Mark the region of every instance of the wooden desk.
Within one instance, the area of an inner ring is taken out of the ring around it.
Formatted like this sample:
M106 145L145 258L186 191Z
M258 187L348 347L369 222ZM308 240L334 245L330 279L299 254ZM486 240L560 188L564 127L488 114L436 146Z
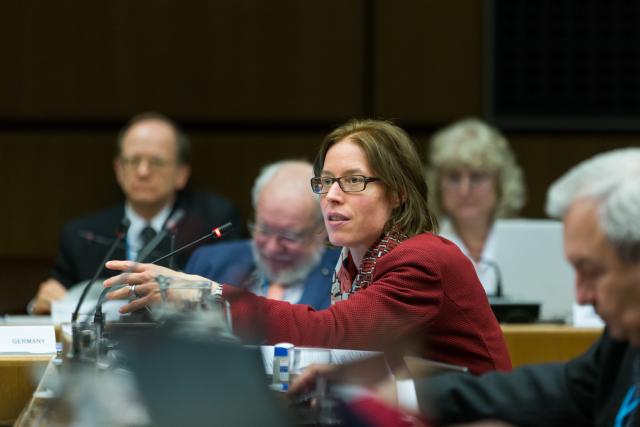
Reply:
M43 372L53 355L0 355L0 425L11 425L29 401L39 381L40 376L37 372Z
M599 338L603 330L599 328L577 328L565 325L533 324L503 324L502 328L514 368L525 364L564 361L571 359L581 354Z
M501 326L510 352L513 366L517 367L526 364L568 360L581 354L594 342L600 337L603 329L595 328L577 328L562 325L530 324L523 325L512 324ZM10 386L0 375L0 396L16 396L9 402L3 398L1 403L5 406L11 403L10 417L3 415L2 420L15 419L23 408L25 408L21 418L15 425L20 426L29 426L33 420L33 415L39 412L37 399L32 399L30 406L25 407L31 396L34 388L28 380L27 366L37 361L44 366L49 362L50 356L43 357L38 356L22 356L11 362L5 357L4 364L14 363L23 368L20 382L22 389L17 386ZM53 375L53 367L49 365L48 374ZM6 387L11 389L9 394L1 387ZM39 357L39 360L26 361L25 358L37 359ZM21 390L19 397L14 390Z

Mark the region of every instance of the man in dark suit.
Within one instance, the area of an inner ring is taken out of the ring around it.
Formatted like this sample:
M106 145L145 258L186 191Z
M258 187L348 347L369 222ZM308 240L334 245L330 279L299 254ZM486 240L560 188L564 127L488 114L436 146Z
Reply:
M326 237L317 198L312 193L308 183L313 174L311 163L299 161L282 161L264 167L255 182L252 194L255 213L255 223L251 226L254 237L250 240L237 241L203 247L194 253L186 267L186 272L207 277L217 281L247 288L257 294L280 300L310 305L316 309L329 307L331 278L339 255L339 250L323 247Z
M50 278L40 285L37 295L30 304L30 311L36 314L49 313L52 302L65 296L69 287L77 283L91 278L115 237L123 218L127 218L130 223L126 237L113 253L112 259L137 259L146 244L162 231L166 221L176 212L183 213L175 225L174 241L168 236L145 258L150 261L169 252L172 246L177 248L204 235L214 227L230 221L234 224L234 230L229 233L228 238L240 237L243 233L244 224L236 208L226 199L203 193L191 193L184 190L190 175L189 157L190 145L188 138L171 119L156 113L145 113L131 119L119 135L117 142L117 155L114 161L115 174L126 200L121 204L101 212L72 221L65 225L60 233L58 254ZM171 260L172 265L180 269L184 267L190 253L182 253ZM112 271L104 270L104 276L112 275Z
M639 425L640 379L640 149L625 149L602 154L575 167L553 185L548 195L547 211L550 215L563 218L565 254L576 271L576 297L580 304L592 304L606 324L606 330L600 340L583 355L566 363L527 366L508 374L494 373L479 377L447 375L415 384L420 407L425 410L432 408L441 424L457 423L492 418L522 426L531 425L562 426L566 425L615 426Z

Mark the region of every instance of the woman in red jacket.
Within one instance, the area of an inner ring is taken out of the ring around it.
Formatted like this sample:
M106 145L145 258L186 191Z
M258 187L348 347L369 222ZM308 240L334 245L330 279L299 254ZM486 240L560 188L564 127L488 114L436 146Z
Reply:
M314 311L311 307L270 300L214 282L212 290L230 301L234 331L241 336L248 335L263 327L267 343L288 342L301 346L376 350L403 335L419 336L422 355L434 360L466 366L474 373L511 369L510 360L500 328L490 308L484 291L470 262L453 243L434 234L437 224L427 205L427 189L418 155L408 135L398 127L385 121L366 120L350 122L336 129L325 138L315 162L311 189L321 197L321 207L330 242L334 245L343 247L342 258L336 269L332 291L333 305L326 310ZM122 283L136 284L136 294L142 297L123 308L123 312L138 309L158 298L153 278L158 274L175 275L190 279L200 278L145 264L135 266L128 261L111 261L107 267L120 270L132 269L133 273L117 276L105 282L106 286ZM113 297L125 297L129 291L125 289L113 292Z

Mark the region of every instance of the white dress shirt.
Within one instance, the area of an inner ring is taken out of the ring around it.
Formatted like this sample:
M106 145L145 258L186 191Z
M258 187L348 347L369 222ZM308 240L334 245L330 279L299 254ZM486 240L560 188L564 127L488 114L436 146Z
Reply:
M140 234L147 225L151 226L157 233L161 231L164 224L171 212L171 205L169 205L164 208L149 221L137 214L130 205L129 203L126 203L125 208L125 215L130 221L130 225L127 234L127 259L134 260L137 258L138 254L144 245Z
M475 268L478 277L484 288L487 295L495 295L497 288L499 274L496 270L497 266L495 259L495 235L492 228L489 233L483 247L481 257L478 263L470 256L469 251L464 244L461 238L458 236L449 220L445 219L441 224L440 235L455 243L461 250L472 262Z

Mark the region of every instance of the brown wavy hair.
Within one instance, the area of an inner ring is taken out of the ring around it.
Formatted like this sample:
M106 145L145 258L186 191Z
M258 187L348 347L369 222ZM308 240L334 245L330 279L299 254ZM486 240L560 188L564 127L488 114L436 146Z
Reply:
M394 208L385 227L385 232L396 226L409 237L426 232L436 233L438 229L437 219L430 209L428 203L428 190L419 156L414 144L408 135L404 130L390 122L386 121L368 119L366 120L352 120L334 130L324 139L314 162L314 176L321 176L327 151L337 142L348 139L358 144L363 150L374 175L381 179L389 199L395 194L400 202L398 207Z

